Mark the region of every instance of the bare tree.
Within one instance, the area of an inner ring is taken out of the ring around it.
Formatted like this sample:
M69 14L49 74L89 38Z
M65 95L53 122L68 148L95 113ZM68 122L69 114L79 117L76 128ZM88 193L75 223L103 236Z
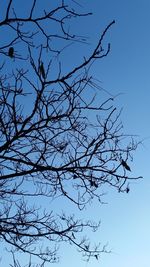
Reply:
M0 35L4 37L0 44L0 56L1 60L0 75L0 240L7 243L14 256L15 251L25 252L32 256L37 256L41 261L42 267L45 262L54 262L58 261L57 246L62 243L66 242L75 246L87 257L93 256L97 259L100 252L105 251L105 247L93 247L86 238L80 239L81 232L89 228L96 230L100 225L89 221L83 222L74 215L70 215L64 210L63 214L56 215L54 210L44 209L36 204L46 197L51 200L56 198L69 200L81 211L95 197L102 203L101 188L108 186L116 189L120 192L129 192L129 180L140 178L131 175L128 163L132 157L131 152L136 149L137 145L132 139L122 133L122 125L120 121L120 114L114 106L114 98L107 95L99 105L96 97L101 93L94 79L90 74L90 68L94 61L106 57L110 50L110 44L104 49L103 44L106 34L115 21L110 22L101 34L95 47L91 53L83 56L83 60L66 71L64 54L73 43L86 43L86 39L72 33L69 27L72 18L85 18L91 13L80 13L81 7L74 1L58 1L49 4L43 0L41 6L36 0L30 1L28 5L24 2L23 13L19 7L20 3L16 0L10 0L4 2L3 15L0 19ZM20 266L15 257L13 266Z

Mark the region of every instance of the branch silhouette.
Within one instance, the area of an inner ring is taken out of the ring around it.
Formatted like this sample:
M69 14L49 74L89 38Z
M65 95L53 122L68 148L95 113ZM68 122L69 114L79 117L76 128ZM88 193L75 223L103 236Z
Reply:
M73 44L85 44L86 40L70 32L70 20L76 18L85 18L92 13L80 13L63 1L41 10L42 8L36 0L32 1L29 6L24 3L25 15L20 14L15 8L14 0L9 0L5 5L5 16L0 22L0 29L4 27L7 34L0 46L1 65L0 70L0 198L0 239L6 243L11 249L14 267L22 266L16 258L17 251L39 259L39 266L44 267L46 262L55 262L59 261L58 246L65 242L74 246L88 259L93 256L98 261L100 253L107 252L106 246L92 245L86 237L81 238L81 233L89 229L96 231L100 225L89 220L83 221L74 215L68 214L67 210L62 213L57 213L53 207L49 211L49 205L42 207L38 206L46 197L48 203L53 200L60 199L60 206L63 200L73 203L76 209L83 210L93 199L97 199L102 205L103 201L101 190L104 185L115 189L120 192L129 192L129 181L140 177L129 176L130 168L127 164L138 144L133 139L129 137L127 146L122 140L127 137L122 133L122 125L120 121L120 114L114 106L114 98L107 95L97 104L97 97L100 93L99 89L90 73L91 64L96 60L100 60L108 55L110 51L110 44L104 49L103 43L110 28L114 25L115 21L110 22L99 36L97 43L89 55L84 55L83 61L76 60L73 65L67 68L62 66L65 61L62 54ZM30 258L29 266L33 265ZM126 159L120 162L120 157Z

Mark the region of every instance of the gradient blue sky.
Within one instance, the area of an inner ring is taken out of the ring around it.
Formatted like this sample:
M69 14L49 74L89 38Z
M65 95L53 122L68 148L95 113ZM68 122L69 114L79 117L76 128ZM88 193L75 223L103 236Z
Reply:
M96 234L91 235L91 239L96 242L99 241L103 244L108 243L108 249L112 249L112 253L101 256L100 260L93 259L87 263L82 260L81 255L68 247L63 247L61 251L60 263L50 265L56 267L116 267L149 267L150 257L149 249L150 245L150 208L149 206L150 200L149 156L150 152L150 127L149 123L150 111L150 23L150 0L109 0L77 0L88 11L92 11L94 15L86 19L82 25L77 23L76 28L80 26L80 31L87 36L90 36L89 43L94 44L105 27L111 21L115 19L116 23L111 29L108 34L106 40L111 43L111 52L107 57L93 65L92 70L94 76L100 80L102 87L114 95L119 95L116 99L116 103L118 107L123 107L123 111L121 116L124 126L124 133L139 135L138 139L144 140L142 145L140 145L134 156L134 160L131 166L133 172L133 176L144 176L143 180L132 183L130 194L120 194L111 190L104 198L107 204L100 206L95 202L83 212L79 215L82 217L90 217L95 221L101 219L101 227ZM87 45L84 51L88 50L91 47ZM67 208L71 211L71 206Z
M91 238L104 242L108 242L108 246L113 252L106 255L102 255L100 261L92 260L88 263L83 262L79 256L64 249L61 261L57 266L61 266L104 267L134 267L149 267L150 257L149 249L150 247L150 184L149 169L150 139L150 127L149 123L150 111L150 18L149 12L150 10L150 0L95 0L91 1L80 1L81 4L94 13L92 17L84 24L86 34L91 36L91 42L96 41L98 34L111 20L115 19L116 23L108 34L107 40L111 42L111 53L100 62L96 63L93 68L93 73L101 82L102 87L106 89L113 94L117 94L121 93L116 99L117 107L123 107L122 118L125 133L139 135L139 139L143 140L143 144L140 145L134 156L134 160L131 167L134 175L141 175L144 177L142 181L133 182L130 193L121 195L114 192L108 192L104 199L109 203L100 207L95 203L86 211L91 215L93 219L102 219L101 229Z

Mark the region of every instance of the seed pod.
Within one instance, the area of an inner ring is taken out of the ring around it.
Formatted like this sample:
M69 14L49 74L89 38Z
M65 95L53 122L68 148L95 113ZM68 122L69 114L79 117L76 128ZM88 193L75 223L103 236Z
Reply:
M126 170L131 171L130 167L128 166L126 162L122 159L121 163L122 165Z
M12 58L14 57L14 48L12 47L10 47L8 53L9 57Z
M41 64L39 68L40 73L42 76L44 80L45 78L45 71L43 62L41 62Z

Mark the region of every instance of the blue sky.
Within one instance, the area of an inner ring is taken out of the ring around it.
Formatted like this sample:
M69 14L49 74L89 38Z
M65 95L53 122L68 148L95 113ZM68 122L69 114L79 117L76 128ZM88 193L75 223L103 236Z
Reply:
M80 25L80 31L90 37L88 46L82 46L85 53L92 47L105 27L114 18L116 22L107 34L106 41L111 42L111 51L108 57L96 62L92 69L93 75L101 81L101 86L113 95L118 95L116 98L116 104L119 108L123 107L121 117L124 127L124 132L128 134L133 134L137 135L138 140L143 140L143 144L141 144L135 153L131 167L134 176L143 176L143 180L134 181L131 186L131 190L129 194L120 194L111 190L103 197L107 204L100 206L96 201L82 213L77 212L82 218L89 217L96 221L101 219L101 226L98 232L91 234L91 239L95 242L99 241L103 244L108 243L108 247L113 253L101 255L99 262L94 259L87 263L82 260L81 255L77 253L71 248L64 246L61 250L61 255L60 262L51 266L64 267L73 267L77 266L88 267L134 267L149 267L150 257L149 251L150 229L150 214L149 210L150 196L149 158L150 150L150 128L149 124L150 110L150 34L149 30L150 24L150 15L149 17L150 4L150 0L96 0L88 1L78 1L88 11L92 11L93 15L80 24L76 23L76 30ZM71 211L71 205L66 207ZM74 56L68 58L73 61Z
M107 267L135 267L149 267L150 258L149 249L150 232L149 228L150 224L150 214L149 210L150 196L149 158L150 150L150 128L149 124L150 110L150 48L150 35L149 31L150 23L150 15L149 17L150 4L150 0L125 0L127 1L119 0L96 0L92 1L80 1L86 6L87 10L92 10L94 14L83 26L86 32L91 38L91 43L97 40L98 34L111 20L115 19L116 23L109 32L107 39L111 44L111 51L108 57L95 64L92 69L94 76L100 80L102 87L106 89L114 95L120 94L116 99L116 103L119 107L123 107L123 111L121 116L124 126L124 132L137 135L138 140L143 140L143 144L139 146L134 155L134 159L131 167L134 174L143 176L143 180L137 182L133 182L130 193L121 195L115 192L110 191L104 198L107 204L100 207L95 203L85 211L95 219L102 219L101 229L91 238L104 242L108 242L108 246L112 251L112 253L101 256L101 260L97 262L94 258L89 264L82 261L80 256L66 252L64 257L57 266L62 266Z

